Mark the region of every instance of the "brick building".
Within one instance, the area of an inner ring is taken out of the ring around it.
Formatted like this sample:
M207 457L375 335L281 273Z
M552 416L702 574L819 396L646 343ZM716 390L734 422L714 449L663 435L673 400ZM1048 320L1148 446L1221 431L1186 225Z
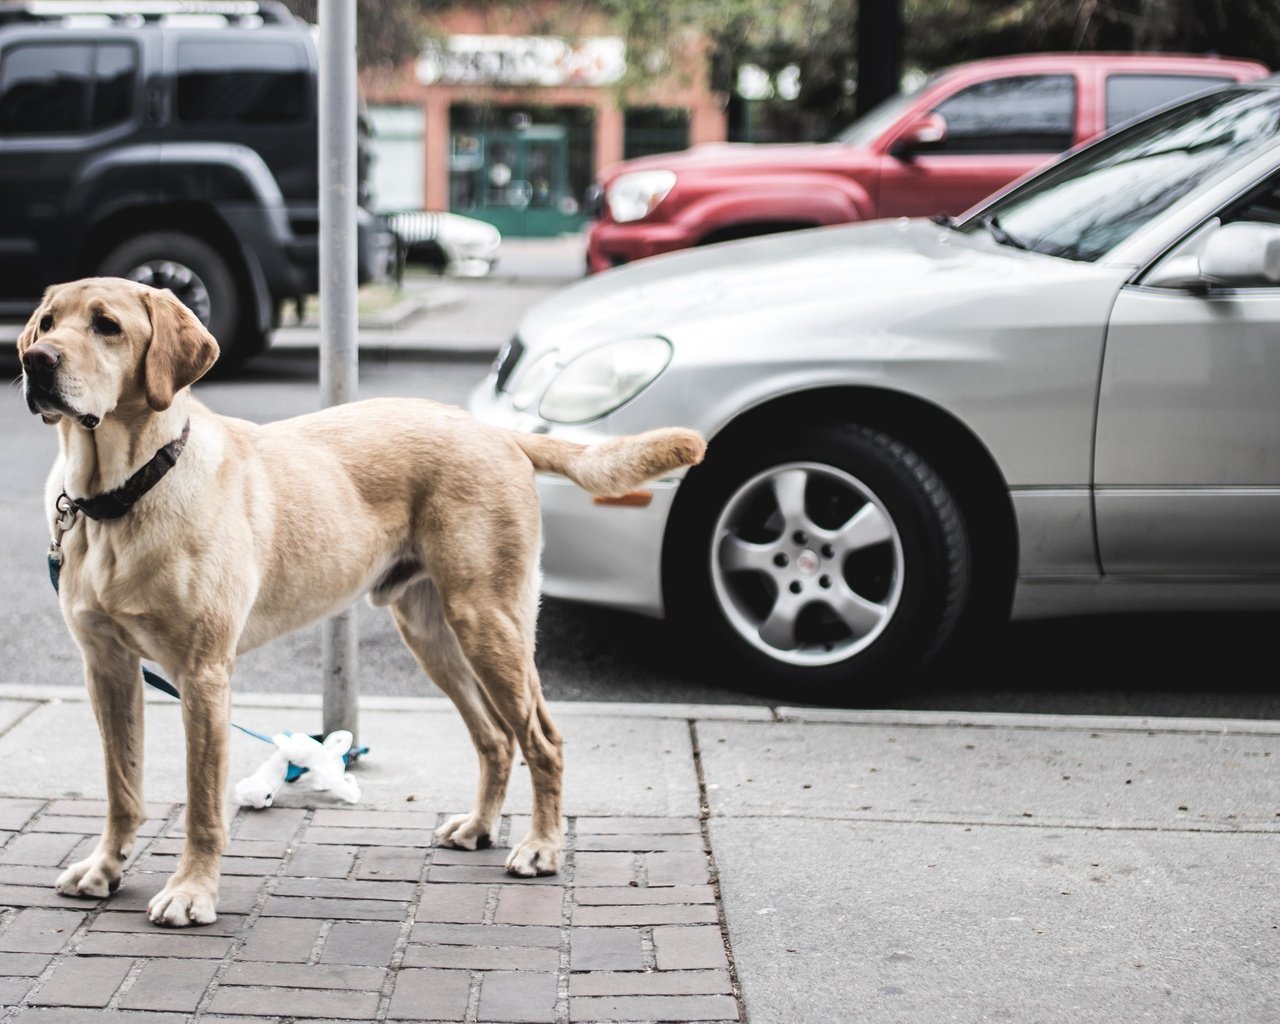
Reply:
M456 10L437 18L440 36L425 40L419 56L396 69L365 69L360 82L374 127L374 181L378 205L385 210L421 208L452 211L494 223L508 236L548 236L576 229L584 220L583 204L597 169L617 160L726 139L725 98L710 91L705 59L690 59L680 73L623 92L621 82L627 65L624 41L597 17L563 28L556 24L556 3L522 9Z

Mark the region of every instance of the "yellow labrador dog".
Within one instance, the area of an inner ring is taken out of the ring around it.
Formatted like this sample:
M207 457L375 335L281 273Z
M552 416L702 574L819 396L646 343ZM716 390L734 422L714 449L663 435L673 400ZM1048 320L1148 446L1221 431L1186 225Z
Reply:
M215 921L221 856L226 840L224 808L231 676L237 655L340 610L361 595L390 608L403 639L425 671L457 705L476 748L481 770L474 809L445 823L436 834L444 844L474 850L495 834L517 742L529 766L533 787L532 827L507 858L507 871L524 876L557 872L561 848L562 741L544 703L534 659L540 529L534 472L563 474L594 495L614 496L702 459L704 442L696 432L672 427L589 446L482 425L460 409L418 399L368 400L264 425L215 415L188 392L219 355L216 341L171 293L115 278L91 278L49 288L18 340L27 405L59 430L60 452L47 483L47 513L63 555L60 609L83 654L87 684L104 744L108 808L103 834L92 855L62 872L55 885L63 894L102 897L115 890L144 814L142 788L143 657L159 664L180 692L186 737L187 837L177 869L148 907L153 923L180 926Z

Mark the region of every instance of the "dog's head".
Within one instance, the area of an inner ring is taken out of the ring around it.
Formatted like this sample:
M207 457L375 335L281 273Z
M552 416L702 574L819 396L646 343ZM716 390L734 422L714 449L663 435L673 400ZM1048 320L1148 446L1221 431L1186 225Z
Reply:
M172 292L118 278L90 278L49 287L16 342L23 368L24 393L29 409L51 424L66 416L91 429L118 409L136 411L168 409L176 394L206 373L218 358L218 344L199 320Z

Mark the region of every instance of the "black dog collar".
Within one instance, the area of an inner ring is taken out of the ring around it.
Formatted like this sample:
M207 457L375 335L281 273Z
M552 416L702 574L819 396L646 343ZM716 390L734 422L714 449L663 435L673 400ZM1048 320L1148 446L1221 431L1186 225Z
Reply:
M122 517L173 467L188 441L190 425L188 420L179 437L164 446L120 487L110 492L90 498L68 499L71 506L93 520L108 520Z

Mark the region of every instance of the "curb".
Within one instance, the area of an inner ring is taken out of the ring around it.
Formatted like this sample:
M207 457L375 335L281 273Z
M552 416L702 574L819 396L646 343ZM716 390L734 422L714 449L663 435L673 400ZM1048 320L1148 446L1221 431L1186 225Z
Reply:
M447 343L423 342L407 338L389 338L385 333L372 338L366 338L358 342L358 352L361 359L377 358L385 361L393 358L429 361L443 359L488 364L495 360L502 346L495 344L481 346L451 345ZM306 336L286 336L273 338L263 355L309 358L318 355L320 348L318 332L303 329Z
M445 283L417 290L408 294L393 306L381 312L359 316L357 330L397 330L421 314L459 307L465 303L466 292L458 286ZM283 324L282 329L318 331L320 326L318 317L308 317L300 323Z
M933 712L908 710L845 710L814 707L550 700L547 704L559 717L600 717L730 721L800 725L839 725L861 727L949 728L1188 733L1223 735L1280 735L1280 720L1112 716L1078 716L1063 714ZM89 697L83 687L0 684L0 701L86 703ZM435 713L453 711L455 705L445 697L360 696L360 710ZM244 708L293 708L312 710L324 707L321 695L313 693L241 693L232 691L232 706ZM160 693L146 693L147 703L166 704L174 699Z

